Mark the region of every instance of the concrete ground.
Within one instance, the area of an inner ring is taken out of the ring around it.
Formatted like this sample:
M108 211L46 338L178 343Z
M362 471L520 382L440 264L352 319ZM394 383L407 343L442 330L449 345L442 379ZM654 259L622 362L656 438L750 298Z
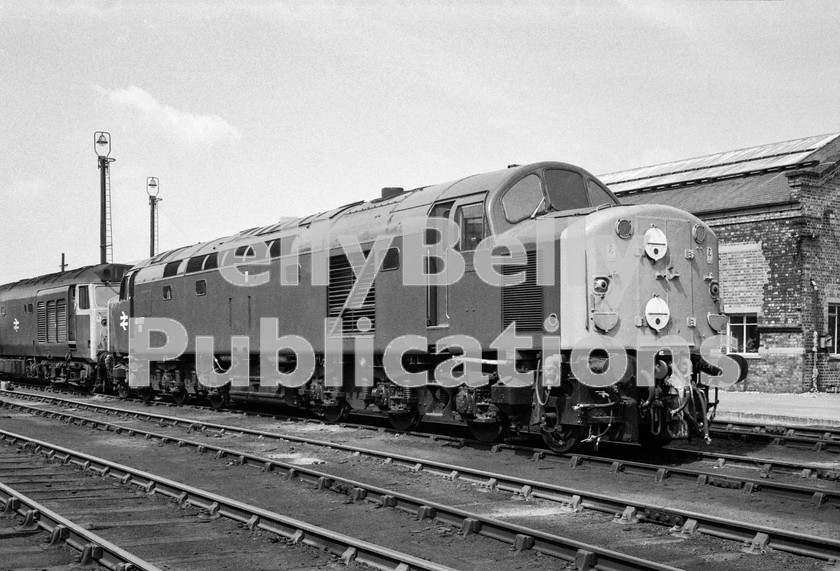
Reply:
M809 426L823 426L833 428L840 428L840 393L803 393L799 394L747 392L723 392L719 393L720 403L716 420L725 421L725 420Z

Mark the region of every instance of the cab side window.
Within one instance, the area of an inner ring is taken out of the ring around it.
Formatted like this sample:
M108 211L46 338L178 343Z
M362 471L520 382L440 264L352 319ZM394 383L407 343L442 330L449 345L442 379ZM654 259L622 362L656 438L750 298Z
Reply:
M536 211L545 210L544 197L540 179L536 174L531 174L522 179L512 186L504 195L501 201L505 216L508 222L514 223L526 219Z
M601 186L592 180L587 180L587 188L590 200L591 206L598 206L604 204L609 204L611 205L616 204L616 200Z
M78 308L81 310L90 309L88 286L84 285L85 286L78 286Z
M561 211L590 207L589 195L582 176L579 172L561 169L549 169L544 172L550 202L554 210Z
M486 222L483 203L476 203L459 207L456 217L460 232L458 247L459 251L470 251L475 250L478 245L486 236Z

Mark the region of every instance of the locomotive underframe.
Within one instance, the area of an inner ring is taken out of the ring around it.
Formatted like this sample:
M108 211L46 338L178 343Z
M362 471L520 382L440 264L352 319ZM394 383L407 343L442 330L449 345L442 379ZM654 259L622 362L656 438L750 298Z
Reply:
M436 365L453 356L448 354L406 354L402 362L409 372L426 371L430 383L414 388L401 387L387 378L380 355L374 355L373 381L370 386L354 387L354 355L344 355L343 386L330 386L325 381L323 356L317 356L314 376L302 387L260 387L259 356L251 355L249 387L231 387L229 383L221 387L208 387L196 373L194 356L186 355L175 361L152 363L150 387L139 392L145 398L151 398L157 393L168 393L181 404L191 397L207 398L217 408L232 401L262 402L309 410L330 421L343 421L350 412L386 416L394 427L403 430L413 429L422 421L466 425L479 440L492 441L509 434L528 433L541 434L550 447L561 452L573 450L584 444L605 441L641 442L657 445L696 434L708 438L708 427L716 402L710 403L708 387L700 384L699 371L715 372L697 356L692 357L694 371L687 383L674 383L668 354L657 358L655 387L637 387L635 375L635 355L629 355L628 371L618 383L605 387L590 387L578 381L570 370L568 353L562 353L561 381L550 387L542 385L541 353L535 351L519 353L516 370L534 377L532 386L510 386L501 377L493 364L496 354L487 352L482 370L490 379L487 385L446 387L436 383L433 376ZM127 394L125 358L109 356L106 361L107 376L122 394ZM296 368L295 355L280 355L280 372L289 373ZM589 365L592 372L604 372L609 362L598 355L591 355ZM230 355L216 355L216 372L224 375L230 365Z
M98 365L88 360L75 357L70 353L62 357L16 357L0 359L2 363L1 371L12 378L40 381L61 385L65 384L85 390L93 390L97 387L98 373Z

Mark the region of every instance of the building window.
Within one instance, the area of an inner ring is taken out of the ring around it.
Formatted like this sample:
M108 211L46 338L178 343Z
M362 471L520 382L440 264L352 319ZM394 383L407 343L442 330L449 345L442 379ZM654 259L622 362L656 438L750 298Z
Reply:
M729 338L729 353L758 353L759 345L759 337L756 314L735 314L729 316L729 324L728 328Z
M196 295L201 296L206 294L207 289L206 285L206 281L202 279L195 282L195 289Z
M171 286L167 285L168 286L164 286L162 291L163 293L163 299L166 300L171 300L172 298L172 290Z
M838 326L840 326L840 321L837 316L840 315L840 303L830 303L828 306L828 333L831 337L831 342L828 346L829 352L835 354L840 352L838 340Z

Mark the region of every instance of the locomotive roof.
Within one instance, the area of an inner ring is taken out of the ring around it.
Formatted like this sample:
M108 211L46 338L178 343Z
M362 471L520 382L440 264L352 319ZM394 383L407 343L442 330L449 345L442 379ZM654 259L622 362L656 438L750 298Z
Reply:
M79 283L110 282L118 282L126 270L132 266L123 264L99 264L66 271L47 274L0 285L0 294L19 289L31 289L38 290L47 287L54 287L67 286Z
M546 167L569 168L594 176L579 167L561 162L547 161L525 165L512 165L504 169L472 175L444 183L426 186L402 192L394 196L350 203L322 212L298 218L288 217L268 226L250 228L233 235L164 252L133 266L137 268L172 262L257 242L266 242L284 236L301 236L317 225L327 224L332 235L352 235L357 237L361 243L374 240L378 235L397 232L399 223L410 216L425 215L432 204L442 200L454 200L462 197L484 193L494 194L506 188L513 182L532 172L538 171Z

